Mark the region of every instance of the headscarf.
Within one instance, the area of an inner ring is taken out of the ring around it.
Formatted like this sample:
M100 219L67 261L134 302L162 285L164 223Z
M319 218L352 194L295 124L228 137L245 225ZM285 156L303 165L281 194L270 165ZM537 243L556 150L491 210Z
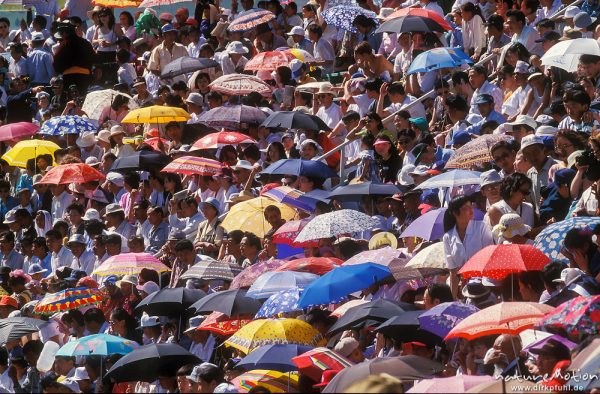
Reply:
M37 225L37 222L35 225L35 229L38 237L45 237L46 232L52 229L52 221L51 214L47 211L43 210L39 210L37 214L42 213L44 216L44 227L43 229Z

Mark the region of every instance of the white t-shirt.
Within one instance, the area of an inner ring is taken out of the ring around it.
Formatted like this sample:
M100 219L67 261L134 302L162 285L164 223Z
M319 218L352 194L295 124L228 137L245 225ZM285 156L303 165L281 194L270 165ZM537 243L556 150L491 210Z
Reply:
M340 122L343 115L340 108L336 103L332 103L330 107L326 109L324 107L320 107L316 115L319 117L332 129Z

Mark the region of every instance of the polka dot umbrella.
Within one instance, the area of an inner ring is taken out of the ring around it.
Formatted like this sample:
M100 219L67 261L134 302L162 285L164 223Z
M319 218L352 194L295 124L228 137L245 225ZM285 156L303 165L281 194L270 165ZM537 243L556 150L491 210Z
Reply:
M531 245L525 245L505 244L503 245L490 245L479 251L468 260L459 271L463 278L466 279L473 277L487 277L493 279L502 279L511 274L526 271L541 271L545 265L551 260L538 249Z

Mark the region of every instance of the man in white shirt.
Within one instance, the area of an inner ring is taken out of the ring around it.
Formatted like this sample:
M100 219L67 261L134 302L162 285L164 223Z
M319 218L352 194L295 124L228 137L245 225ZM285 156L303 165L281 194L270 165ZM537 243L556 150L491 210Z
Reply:
M403 84L400 82L394 82L388 87L387 83L383 84L381 89L377 107L377 112L380 117L384 118L399 111L417 99L410 95L406 94ZM412 118L426 117L425 109L422 103L419 102L411 106L408 110ZM391 102L390 106L384 108L384 99L386 94L387 94Z
M10 51L9 66L8 70L13 78L20 77L27 74L27 59L23 55L23 46L19 43L10 43L8 47Z
M339 123L343 115L340 107L332 101L334 100L335 93L331 84L329 83L323 83L319 89L313 102L313 114L319 117L332 129Z
M54 221L65 218L66 208L72 203L73 199L73 195L67 192L67 185L63 184L58 185L50 185L50 189L53 196L51 206L51 213Z
M73 256L71 266L72 269L85 271L87 275L91 274L93 270L95 261L95 256L91 250L86 250L86 245L87 243L85 237L81 234L73 234L69 239L67 246L70 250Z
M524 45L528 49L530 53L540 56L544 53L543 52L540 44L535 41L540 38L538 33L532 26L526 25L526 19L524 14L519 10L509 10L506 14L507 21L510 33L513 34L512 38L512 42L518 42Z
M200 123L200 116L203 111L204 107L204 99L201 93L194 92L189 94L188 98L185 101L187 105L187 109L191 116L187 123L190 124Z
M204 362L210 362L215 348L215 337L209 332L211 331L197 330L197 329L204 320L205 316L196 316L189 319L189 328L183 332L193 339L189 349L190 353L195 355Z
M176 214L171 214L169 217L169 224L172 228L176 228L184 233L187 239L193 241L196 237L199 225L205 219L201 212L198 209L198 203L193 196L189 196L182 200L181 202L183 218L178 218ZM171 210L171 212L175 212L175 210Z
M125 214L123 209L118 203L109 204L105 209L106 226L108 230L116 232L127 240L128 240L135 235L135 229L130 223L125 220Z
M244 55L248 53L248 49L239 41L233 41L227 45L226 50L220 53L220 55L217 60L220 64L224 75L236 73L241 73L248 60Z
M468 75L470 84L474 90L470 104L470 114L475 114L479 115L479 111L477 106L475 103L476 99L479 94L490 94L494 99L494 109L498 112L500 112L504 97L502 90L497 86L490 83L487 79L487 68L483 65L476 65L469 69Z
M65 247L62 243L62 235L56 230L52 229L47 232L45 236L47 245L51 253L51 264L52 272L56 272L57 269L64 266L68 266L70 267L73 261L73 255L69 249Z
M120 49L117 53L116 56L119 67L117 71L118 78L118 82L126 84L129 88L137 77L135 69L131 63L129 63L130 59L130 52L124 49Z
M311 25L308 29L309 38L314 44L314 48L313 53L315 60L314 62L308 62L307 65L321 67L324 75L332 73L334 70L336 56L333 47L327 40L323 39L323 31L321 27L317 25Z

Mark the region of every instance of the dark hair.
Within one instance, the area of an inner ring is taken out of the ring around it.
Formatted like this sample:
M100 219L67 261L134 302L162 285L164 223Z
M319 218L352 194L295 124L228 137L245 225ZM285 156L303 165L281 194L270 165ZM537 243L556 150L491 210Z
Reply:
M455 85L466 83L470 83L469 82L468 74L464 71L457 71L451 74L451 80L454 86Z
M270 144L267 151L268 154L269 150L274 149L278 151L280 159L284 159L286 158L286 154L285 149L282 143L277 141L276 141Z
M450 108L458 111L464 112L468 112L469 110L469 105L465 99L462 96L458 95L450 95L446 97L445 102L446 106L450 109Z
M281 66L277 67L276 72L280 79L282 85L290 85L293 81L295 84L295 82L292 78L292 74L291 69L287 66Z
M194 246L192 242L192 241L185 239L178 241L175 245L174 249L176 252L187 251L194 251Z
M383 130L385 128L382 122L382 120L381 118L376 112L372 111L370 112L369 112L364 116L366 117L377 122L377 127L379 131Z
M75 210L81 215L83 215L85 211L84 207L81 204L77 203L71 203L67 208L67 212L72 211L70 210Z
M106 321L105 315L103 313L100 309L96 308L91 308L86 311L83 315L84 322L89 323L93 322L98 324L99 325L103 325Z
M108 26L105 27L107 27L110 29L112 29L114 27L115 23L115 18L114 14L110 8L104 7L99 11L99 15L108 15L109 19Z
M441 303L454 301L450 287L444 283L432 283L426 288L432 301L437 299Z
M15 218L18 222L19 221L26 218L32 218L32 216L30 212L26 209L24 208L20 208L15 211Z
M544 266L541 272L543 282L549 289L556 290L558 285L553 281L560 278L562 270L567 267L561 261L553 261Z
M565 102L574 102L580 104L589 106L591 104L591 100L588 94L582 89L577 88L573 88L568 90L564 93L563 100Z
M57 230L53 228L53 229L48 230L45 235L46 238L51 238L55 240L62 240L62 234Z
M513 140L503 140L494 144L490 149L490 155L491 153L492 155L495 150L503 148L516 153L518 150L516 146L515 147L516 142Z
M352 23L353 26L358 26L368 28L373 28L376 26L376 22L371 18L370 18L363 14L358 14L354 19Z
M521 60L526 62L529 63L530 53L526 47L522 44L520 42L511 43L507 50L507 52L517 53L518 60ZM513 11L515 10L510 10Z
M598 63L600 60L600 56L587 54L580 55L579 62L586 65Z
M130 52L125 49L119 49L116 54L116 57L119 63L128 63L130 59Z
M33 239L32 243L34 246L43 248L47 253L49 250L49 249L47 245L46 240L44 237L37 237Z
M157 284L159 283L159 276L157 272L157 271L147 268L142 268L142 269L138 275L140 278L147 282L151 281Z
M536 25L537 29L541 28L545 28L549 29L553 31L556 29L556 25L554 21L550 19L546 18L542 18Z
M308 32L316 34L319 37L317 38L321 38L323 33L323 29L319 25L315 24L311 24L308 28Z
M6 17L0 17L0 23L4 22L5 23L10 27L10 20Z
M131 340L139 342L140 333L137 330L137 323L136 319L131 316L124 308L118 307L112 311L111 316L111 320L125 321L125 325L126 333L125 338Z
M247 246L253 247L260 251L262 247L261 241L259 237L253 233L249 232L244 232L244 236L247 240Z
M376 79L370 79L366 81L365 86L365 90L379 92L384 82L380 79L378 78L374 78Z
M249 158L254 160L256 161L260 160L261 156L261 154L260 150L257 145L253 144L251 144L246 147L242 152L245 158Z
M116 234L110 234L106 235L103 239L104 239L106 244L117 245L122 246L122 239L120 235L115 233Z
M183 81L177 81L171 85L172 90L175 91L182 91L186 92L189 90L187 84ZM171 123L170 121L169 123Z
M560 137L568 140L573 146L575 150L585 150L587 146L588 138L584 133L577 132L569 129L562 129L557 132L554 138L554 143Z
M134 19L132 15L132 14L127 11L122 11L119 17L122 15L124 15L127 19L130 26L133 26L134 24Z
M486 23L488 26L492 26L498 30L502 32L504 27L504 18L500 15L496 14L492 14L488 19Z
M583 250L587 246L593 244L591 237L592 233L589 229L573 228L567 232L563 241L563 245L567 248L572 249L579 249Z
M171 173L167 173L164 178L164 182L168 181L176 183L175 184L174 191L175 193L182 190L182 186L181 177L177 174Z
M434 90L446 88L449 88L449 84L446 80L439 78L434 82ZM396 84L396 82L395 82L391 85ZM388 91L389 93L389 90Z
M398 81L391 83L388 88L388 94L397 94L404 95L406 94L405 89L405 88L402 82Z
M351 110L349 111L347 111L346 114L343 115L342 120L343 123L346 124L353 121L359 121L360 119L360 115L358 112Z
M506 12L506 16L507 20L509 17L515 17L515 19L523 24L523 27L526 23L526 18L523 12L519 10L511 9Z
M316 13L317 11L316 6L313 4L307 3L309 4L306 4L302 7L304 11L305 10L310 11ZM4 19L6 19L5 17Z
M232 240L235 244L239 244L244 236L244 232L240 230L234 230L227 233L230 240Z
M366 41L363 41L357 45L354 49L355 56L356 55L371 55L373 54L373 50L370 44Z
M444 215L443 223L444 225L444 231L447 232L456 226L456 220L455 215L459 214L461 208L467 203L471 203L472 199L468 196L460 195L455 197L449 202L448 207Z
M516 172L505 177L502 181L500 189L500 194L503 199L507 200L517 191L525 184L532 186L532 180L525 175L521 173Z
M363 249L359 243L355 240L351 239L346 239L339 242L337 246L340 254L343 260L349 259L351 257L363 251Z
M477 74L482 75L487 78L488 72L487 68L486 67L482 65L477 64L473 66L469 69L475 71ZM466 4L470 4L472 3L468 3Z
M135 171L131 171L124 174L124 183L128 185L133 188L137 188L138 187L140 182L140 178L139 174Z
M541 295L541 293L545 290L543 278L541 271L524 271L518 273L518 279L524 286L531 288L535 292Z
M103 230L105 229L104 223L99 220L94 219L86 222L84 227L86 232L93 238L94 235L101 235Z
M29 340L23 347L22 352L23 350L23 354L29 354L29 353L40 355L43 349L44 345L41 340Z
M111 108L116 111L122 106L124 105L128 105L129 103L129 99L122 95L120 94L115 96L111 104Z
M479 6L474 4L470 2L467 2L461 6L461 11L464 12L468 12L474 14L472 15L477 15L481 18L484 23L485 19Z

